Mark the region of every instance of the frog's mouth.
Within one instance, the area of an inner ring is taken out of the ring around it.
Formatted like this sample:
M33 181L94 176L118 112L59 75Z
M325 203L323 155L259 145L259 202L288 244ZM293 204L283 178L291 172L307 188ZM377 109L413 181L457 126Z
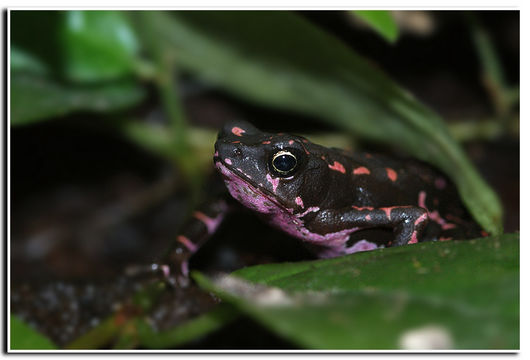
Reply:
M243 205L261 213L270 213L280 211L287 211L286 207L278 201L275 197L269 190L260 188L250 182L244 177L248 176L242 173L237 170L231 169L222 164L219 159L215 159L215 165L223 177L227 187L232 196L243 204Z

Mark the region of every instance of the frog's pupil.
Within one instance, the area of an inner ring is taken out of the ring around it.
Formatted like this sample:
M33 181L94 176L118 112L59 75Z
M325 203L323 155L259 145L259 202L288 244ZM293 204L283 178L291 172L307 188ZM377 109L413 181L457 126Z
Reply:
M285 173L290 171L293 170L296 165L296 159L293 155L289 154L281 154L283 155L276 156L273 161L273 165L277 171Z

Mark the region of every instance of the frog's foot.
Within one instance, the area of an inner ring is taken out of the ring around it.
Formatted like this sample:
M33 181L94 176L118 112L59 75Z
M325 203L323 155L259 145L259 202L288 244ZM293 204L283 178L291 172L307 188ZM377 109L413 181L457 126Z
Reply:
M391 246L398 246L417 243L419 238L428 222L428 213L425 209L418 207L408 207L399 212L399 218L395 224L394 228L395 238Z

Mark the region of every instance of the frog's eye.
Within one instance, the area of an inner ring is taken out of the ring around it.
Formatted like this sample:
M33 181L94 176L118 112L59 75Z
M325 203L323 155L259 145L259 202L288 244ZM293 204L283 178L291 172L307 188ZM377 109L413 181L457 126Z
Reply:
M285 177L291 175L296 168L298 162L296 157L293 153L289 151L282 150L275 153L272 158L271 162L272 168L278 176Z

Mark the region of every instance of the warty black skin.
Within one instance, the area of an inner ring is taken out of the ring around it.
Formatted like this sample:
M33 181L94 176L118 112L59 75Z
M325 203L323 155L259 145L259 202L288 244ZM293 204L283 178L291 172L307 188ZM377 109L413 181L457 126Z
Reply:
M247 122L233 122L225 125L219 134L215 147L214 163L222 175L232 196L258 214L272 225L303 241L321 257L331 257L380 247L405 245L423 241L461 239L481 236L481 230L470 218L460 201L455 188L441 173L422 163L412 160L402 161L379 155L363 153L351 154L339 149L329 148L314 144L299 136L262 132ZM202 226L194 225L199 230L208 228L207 234L203 231L199 242L195 242L192 234L184 230L186 241L177 241L176 247L170 251L175 261L187 264L187 260L213 232L211 220L218 219L216 227L223 217L221 213L228 208L224 205L217 205L218 215L211 211L209 215L196 218ZM272 160L279 154L296 157L296 167L284 174L276 170ZM381 230L386 231L387 236L381 236Z

